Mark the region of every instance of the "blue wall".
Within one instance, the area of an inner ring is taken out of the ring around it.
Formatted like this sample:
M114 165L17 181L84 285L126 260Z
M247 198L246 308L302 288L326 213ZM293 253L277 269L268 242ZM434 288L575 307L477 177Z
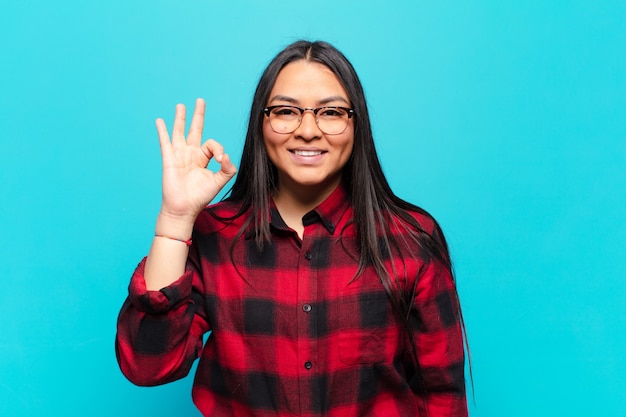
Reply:
M207 98L207 134L222 142L235 159L239 158L253 89L262 69L278 50L297 38L326 39L344 51L359 71L369 99L376 140L385 171L398 194L428 209L440 220L453 251L472 352L476 402L471 405L472 417L623 416L626 392L626 279L626 121L626 1L488 1L236 2L198 0L160 1L24 1L0 4L0 106L2 150L0 154L0 416L148 416L197 415L190 399L191 378L160 388L136 388L125 380L116 366L113 347L116 317L132 270L148 249L160 200L160 159L154 119L163 115L170 124L177 101L192 105L196 97Z

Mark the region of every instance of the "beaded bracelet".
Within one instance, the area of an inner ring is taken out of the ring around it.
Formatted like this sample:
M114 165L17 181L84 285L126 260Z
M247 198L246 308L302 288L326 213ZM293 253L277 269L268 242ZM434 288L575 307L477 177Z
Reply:
M188 246L190 246L192 243L192 239L184 240L176 238L169 236L159 234L155 234L155 237L158 237L172 240L184 243Z

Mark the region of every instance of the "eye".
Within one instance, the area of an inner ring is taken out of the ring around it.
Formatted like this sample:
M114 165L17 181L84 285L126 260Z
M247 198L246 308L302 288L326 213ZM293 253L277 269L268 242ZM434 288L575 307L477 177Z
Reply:
M296 108L288 106L284 106L280 107L277 107L272 110L272 114L279 117L288 117L286 118L295 117L299 117L299 113Z
M319 113L319 117L330 119L333 119L342 118L347 115L346 111L339 107L326 107L321 109Z

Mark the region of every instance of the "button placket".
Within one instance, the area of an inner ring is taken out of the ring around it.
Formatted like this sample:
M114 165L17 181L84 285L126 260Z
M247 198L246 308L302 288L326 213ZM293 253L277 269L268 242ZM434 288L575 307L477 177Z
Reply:
M313 341L312 336L313 332L312 329L315 323L315 318L313 310L313 306L316 302L317 288L316 241L318 233L317 228L322 224L316 223L307 226L300 248L300 252L298 278L298 297L296 301L300 312L297 316L299 332L298 336L299 380L300 389L304 392L309 388L310 381L313 371L313 361L317 358L316 345Z

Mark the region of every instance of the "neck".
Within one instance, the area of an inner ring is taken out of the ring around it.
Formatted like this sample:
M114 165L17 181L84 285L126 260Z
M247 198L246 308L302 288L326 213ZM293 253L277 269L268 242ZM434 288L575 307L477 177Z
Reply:
M336 180L333 184L320 184L312 186L307 186L297 185L291 186L285 181L279 181L279 188L273 198L277 208L281 216L287 225L298 232L299 236L302 238L303 230L302 217L321 203L332 193L339 184L340 180Z

